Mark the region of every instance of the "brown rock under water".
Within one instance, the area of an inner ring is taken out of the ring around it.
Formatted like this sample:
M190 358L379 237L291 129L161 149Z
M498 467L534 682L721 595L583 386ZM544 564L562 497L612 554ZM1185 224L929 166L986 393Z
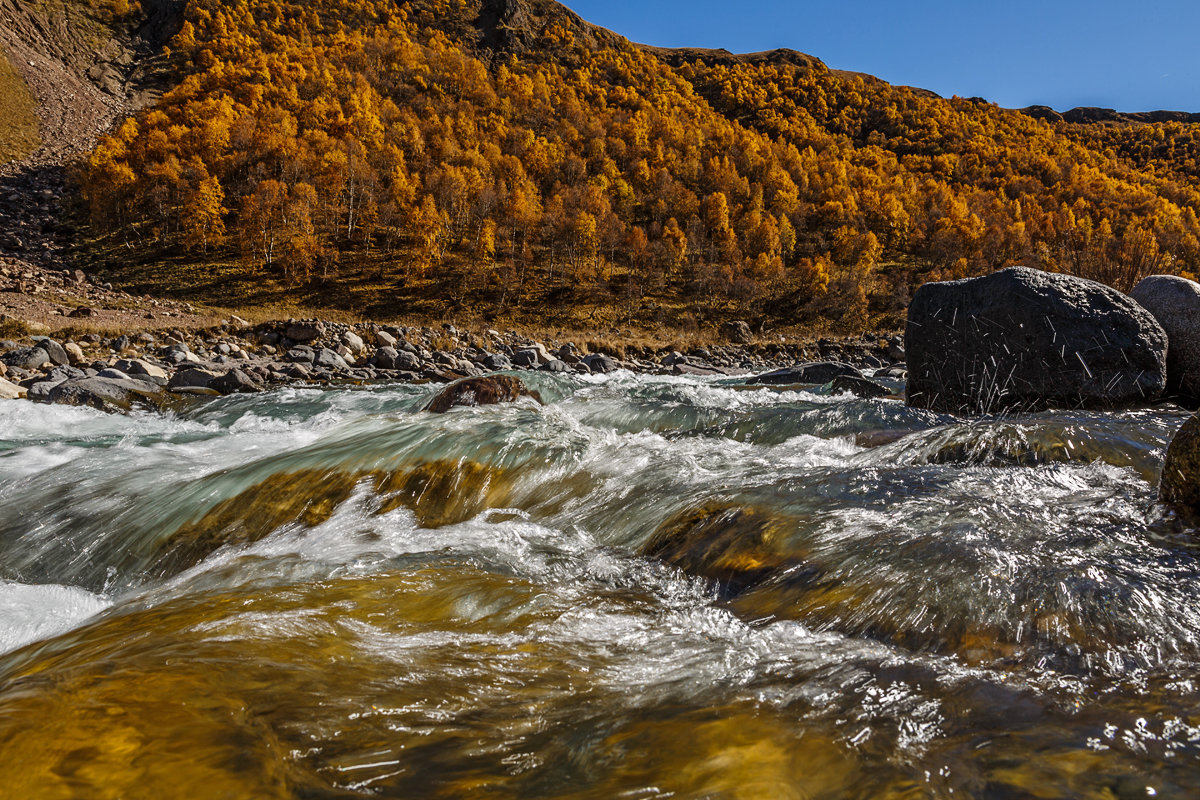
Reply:
M522 381L515 377L503 375L490 376L464 379L449 385L431 399L423 409L435 413L444 413L455 407L490 405L516 401L519 397L528 396L541 403L542 399L536 391L529 390Z
M422 526L435 528L468 520L488 508L500 506L513 477L508 472L469 461L435 461L397 470L352 471L312 469L276 474L216 505L196 521L182 526L161 543L153 560L151 572L167 576L194 565L224 545L251 545L291 522L310 529L327 521L361 484L367 483L373 492L383 498L377 513L384 514L403 506L411 509Z
M768 576L801 564L802 560L797 554L785 552L787 532L794 527L787 519L755 508L716 503L709 503L676 515L662 524L642 551L644 555L661 559L689 573L718 581L727 597L735 595Z

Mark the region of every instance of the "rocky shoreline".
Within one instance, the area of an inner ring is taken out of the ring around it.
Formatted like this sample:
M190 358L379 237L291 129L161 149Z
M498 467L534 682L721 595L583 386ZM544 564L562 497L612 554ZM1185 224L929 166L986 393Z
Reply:
M558 373L607 373L622 369L653 375L744 376L765 384L842 382L842 390L871 395L891 393L870 377L904 378L903 339L899 335L817 340L806 344L745 342L693 348L687 352L622 345L589 347L572 342L537 341L513 332L465 332L448 324L439 329L366 323L352 324L313 319L278 321L253 325L235 316L219 327L188 331L177 329L106 337L96 333L68 337L32 336L22 341L0 340L0 398L26 398L38 402L89 406L109 411L126 411L137 405L164 406L174 397L251 393L289 385L345 385L396 382L443 383L505 371L537 370ZM734 326L733 335L748 333Z

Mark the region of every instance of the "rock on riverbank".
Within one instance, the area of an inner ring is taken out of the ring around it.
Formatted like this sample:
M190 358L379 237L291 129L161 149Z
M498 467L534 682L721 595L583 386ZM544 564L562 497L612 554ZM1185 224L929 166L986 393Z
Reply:
M1162 395L1166 382L1167 335L1154 317L1134 300L1107 286L1076 277L1015 266L984 277L923 285L915 294L909 309L905 338L909 369L907 397L911 406L955 413L984 413L1062 408L1120 408L1154 401Z
M59 340L41 336L21 341L0 341L0 375L34 401L84 405L119 411L137 404L163 405L178 396L247 393L287 384L363 383L389 381L449 382L506 370L538 370L550 372L605 373L620 369L663 375L755 375L817 359L855 362L869 372L898 368L890 354L902 353L898 338L825 339L805 344L751 344L696 347L687 352L620 345L591 352L573 342L539 342L509 331L463 332L448 324L439 329L309 319L271 322L253 326L238 319L208 330L173 330L105 337L95 333ZM823 372L798 376L810 383L828 382ZM858 369L843 364L840 371L861 374Z

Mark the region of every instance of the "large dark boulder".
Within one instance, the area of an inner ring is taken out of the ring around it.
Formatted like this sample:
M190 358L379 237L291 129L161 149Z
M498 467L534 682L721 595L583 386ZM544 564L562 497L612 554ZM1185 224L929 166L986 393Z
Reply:
M807 363L776 370L756 376L748 380L748 384L763 385L819 385L831 382L836 378L844 376L859 378L863 377L860 370L849 364L833 361Z
M96 376L68 380L55 386L43 398L44 402L59 404L91 407L106 411L128 411L135 402L156 402L161 396L161 389L151 384L137 380Z
M905 338L908 372L907 399L910 406L954 413L984 413L1065 408L1113 408L1133 406L1158 399L1165 388L1167 336L1153 315L1129 297L1094 281L1015 266L980 278L925 284L915 293L909 308Z
M469 378L457 381L445 387L427 403L424 409L435 413L443 413L455 407L490 405L512 402L523 396L529 396L541 403L541 398L537 393L528 389L522 381L515 377L502 375Z
M1167 354L1167 392L1176 395L1193 407L1200 404L1200 283L1176 276L1166 275L1155 275L1142 279L1131 293L1131 297L1152 313L1167 334L1169 342Z
M1178 431L1168 447L1159 486L1159 499L1185 518L1192 520L1200 519L1200 415L1193 415Z
M45 364L53 363L49 354L44 347L26 347L9 351L0 356L0 361L8 366L26 370L35 370Z

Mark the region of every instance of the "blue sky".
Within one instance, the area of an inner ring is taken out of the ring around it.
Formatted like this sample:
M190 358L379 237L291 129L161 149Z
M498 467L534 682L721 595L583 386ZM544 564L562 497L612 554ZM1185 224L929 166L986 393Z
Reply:
M801 0L566 0L566 4L585 18L639 42L662 46L723 47L737 53L787 47L817 56L831 67L871 73L893 83L929 88L943 95L980 96L1009 108L1041 103L1062 110L1078 106L1111 107L1126 111L1165 109L1200 112L1200 0L958 0L828 0L818 3Z

